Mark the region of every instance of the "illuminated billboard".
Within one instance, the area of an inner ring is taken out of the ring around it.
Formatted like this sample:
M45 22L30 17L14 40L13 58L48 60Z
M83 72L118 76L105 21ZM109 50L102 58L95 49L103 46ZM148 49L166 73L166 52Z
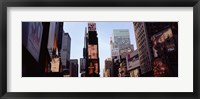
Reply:
M111 53L112 57L117 56L119 56L119 49L117 48L113 48L111 51Z
M136 49L136 51L129 53L126 57L127 66L127 70L130 70L140 66L139 57L137 51Z
M167 55L171 53L169 52L173 52L176 51L175 44L172 31L171 28L168 28L161 32L152 36L151 38L153 46L152 48L154 57L153 58L153 63L152 61L153 66L154 76L165 76L169 75L169 64L167 64Z
M97 59L97 55L98 53L97 49L97 45L88 45L88 58L91 59Z
M99 72L99 66L98 62L99 64L98 60L89 60L88 73L90 75L98 74Z
M153 35L151 38L153 46L154 57L158 57L159 52L162 51L162 53L165 49L167 52L175 51L175 45L173 35L171 28L169 28L165 30L160 33Z
M26 48L27 48L27 49L38 63L39 61L40 50L41 44L43 31L43 27L41 22L31 22L29 23L28 32L28 40Z
M134 50L133 47L133 45L130 45L125 48L119 50L119 54L121 55L121 58L126 58L127 55Z

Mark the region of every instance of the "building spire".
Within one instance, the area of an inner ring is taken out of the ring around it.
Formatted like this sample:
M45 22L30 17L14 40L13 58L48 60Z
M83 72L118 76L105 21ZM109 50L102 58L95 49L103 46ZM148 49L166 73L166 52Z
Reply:
M85 31L84 44L84 48L86 48L86 44L87 36L87 27L85 27Z

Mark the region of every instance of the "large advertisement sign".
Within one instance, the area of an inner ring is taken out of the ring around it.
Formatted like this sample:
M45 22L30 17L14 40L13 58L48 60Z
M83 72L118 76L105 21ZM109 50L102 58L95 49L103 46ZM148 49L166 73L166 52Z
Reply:
M97 56L98 52L97 49L97 45L88 45L88 58L91 59L97 59L98 58Z
M153 65L154 76L167 76L169 72L169 69L167 64L166 61L167 54L170 54L170 52L176 51L175 46L173 35L171 28L169 28L165 30L160 33L153 35L151 38L153 46L152 48L153 50L154 55L153 62L152 61Z
M119 49L117 48L113 48L111 52L112 57L117 56L119 56Z
M43 26L41 22L30 22L29 25L28 29L29 27L28 36L27 49L36 60L37 61L39 61L40 50L42 38L43 30Z
M128 46L125 48L119 50L119 54L121 55L121 58L126 58L126 57L129 53L133 51L133 46L131 45L129 46Z
M127 70L130 70L140 66L139 57L136 51L135 53L133 52L129 53L126 57L127 66Z
M89 60L88 73L90 75L94 75L99 73L99 67L98 60Z
M154 58L155 57L159 57L159 55L161 55L164 50L168 52L175 51L176 49L175 50L175 45L173 37L173 34L171 28L169 28L160 33L153 35L151 38L153 45Z
M51 72L59 72L59 68L60 62L59 58L53 58L51 62Z

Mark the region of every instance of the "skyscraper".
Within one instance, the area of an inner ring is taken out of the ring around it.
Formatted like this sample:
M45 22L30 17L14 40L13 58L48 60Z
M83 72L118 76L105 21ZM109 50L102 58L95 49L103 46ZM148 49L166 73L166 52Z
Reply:
M51 67L51 71L49 72L49 76L54 75L63 76L62 66L61 65L60 54L60 50L59 50L61 47L61 40L58 39L63 36L61 34L60 32L63 32L62 23L63 22L59 23L61 22L50 22L49 33L48 44L47 46L49 54L51 58L51 66L48 67ZM61 26L59 25L60 23L61 25Z
M126 52L131 51L129 50L133 51L133 49L134 49L132 44L130 42L130 37L129 30L127 29L114 29L112 35L111 42L110 40L111 49L111 53L113 54L117 54L119 51L119 55L121 55L121 57L125 58L126 54ZM114 56L116 55L111 55Z
M80 58L80 69L81 77L85 77L86 75L86 70L87 66L88 62L87 64L88 58L87 60L88 56L87 53L88 55L87 49L88 35L87 31L87 27L85 27L85 30L84 41L83 54L83 58Z
M141 73L144 74L149 72L152 71L151 61L151 57L149 44L148 35L146 31L146 27L144 22L134 22L135 37L136 39L138 52L140 63ZM152 75L151 73L150 75Z
M99 55L98 40L96 28L96 23L92 22L88 23L88 34L87 32L85 42L86 48L84 48L84 51L87 51L83 53L87 54L86 55L86 72L85 76L88 77L97 77L101 76L99 74L100 70L99 66L100 68L99 63Z
M58 32L57 36L58 48L59 53L60 52L62 47L62 40L64 31L63 28L63 22L57 22L57 32ZM60 56L60 53L59 54Z
M67 75L69 75L69 67L70 63L69 65L70 58L70 54L71 44L71 39L69 33L63 33L62 43L61 52L61 62L64 74Z
M119 50L124 48L131 44L130 42L130 38L129 31L128 29L114 29L112 35L113 44L113 48L119 48Z
M127 54L134 50L133 46L130 42L130 37L129 30L127 29L114 29L112 35L111 40L110 38L111 53L113 65L112 67L113 67L112 69L113 73L112 71L112 76L116 77L119 76L119 72L118 70L120 66L120 65L123 61L123 65L122 67L124 71L127 67L126 66L126 55L129 55ZM128 72L127 75L129 75ZM126 77L126 74L125 75Z

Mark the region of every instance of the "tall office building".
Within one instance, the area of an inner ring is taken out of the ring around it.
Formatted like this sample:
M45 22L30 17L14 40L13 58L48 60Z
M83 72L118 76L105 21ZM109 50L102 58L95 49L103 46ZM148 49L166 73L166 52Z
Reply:
M144 22L134 22L135 37L136 39L138 52L140 63L141 73L144 74L152 71L151 60L152 57L151 56L149 44L148 35L146 31L146 26ZM148 75L152 75L151 73Z
M62 43L61 52L61 62L64 74L67 75L69 75L69 67L70 63L69 65L70 58L70 54L71 44L71 39L69 33L63 33Z
M134 25L135 35L137 44L138 52L139 57L141 66L140 65L142 75L145 76L155 76L160 73L154 72L156 71L160 71L156 69L163 67L166 71L167 70L165 74L161 75L162 76L178 76L178 22L135 22L133 23ZM157 68L159 62L160 63L165 64L165 65L158 67Z
M50 60L50 65L47 65L46 68L48 68L47 76L63 76L61 64L59 63L61 63L60 60L60 54L59 56L60 51L58 50L59 46L58 45L59 41L58 39L60 38L57 38L63 36L58 33L61 31L63 31L63 29L60 30L58 26L58 24L60 24L61 23L62 25L62 22L58 23L60 22L50 22L49 31L47 46L51 61Z
M62 33L63 29L60 30L59 27L59 22L50 22L49 33L48 44L47 46L49 54L51 58L51 62L49 63L52 64L48 67L50 67L50 72L47 74L50 76L58 75L59 76L63 76L62 68L61 64L60 55L59 53L60 53L59 47L60 49L59 43L61 43L61 41L57 39L60 39L58 38L63 36L62 35L58 33L61 31Z
M114 29L112 34L112 38L111 36L110 41L111 53L113 65L112 74L112 76L116 77L119 76L119 72L118 69L120 68L120 64L123 63L123 68L127 69L125 68L127 68L126 65L126 55L129 55L127 54L134 50L133 46L130 41L130 34L128 29ZM127 75L129 75L128 72Z
M128 47L126 46L131 44L130 41L130 37L129 30L127 29L114 29L112 34L112 38L113 42L112 40L113 44L112 47L115 48L124 49L122 48Z
M56 28L58 33L57 36L58 48L59 53L60 52L62 47L62 40L64 31L63 28L63 22L57 22L57 28ZM60 53L59 54L60 56Z
M84 46L85 44L85 46L83 50L85 52L82 54L86 54L83 56L87 56L85 57L86 59L86 69L85 69L86 71L85 76L88 77L97 77L101 76L99 74L100 70L99 66L100 68L99 63L99 55L98 51L99 53L98 44L98 40L96 28L96 23L92 22L88 23L88 33L86 33L85 42Z
M111 50L111 56L115 56L119 55L123 58L125 58L128 51L129 52L134 50L133 46L130 41L130 37L129 30L127 29L114 29L112 35L110 42Z
M80 58L80 69L81 77L85 77L86 76L86 72L87 60L87 56L88 58L87 53L88 53L87 50L88 34L87 31L87 27L85 27L85 30L84 41L83 54L83 58Z

